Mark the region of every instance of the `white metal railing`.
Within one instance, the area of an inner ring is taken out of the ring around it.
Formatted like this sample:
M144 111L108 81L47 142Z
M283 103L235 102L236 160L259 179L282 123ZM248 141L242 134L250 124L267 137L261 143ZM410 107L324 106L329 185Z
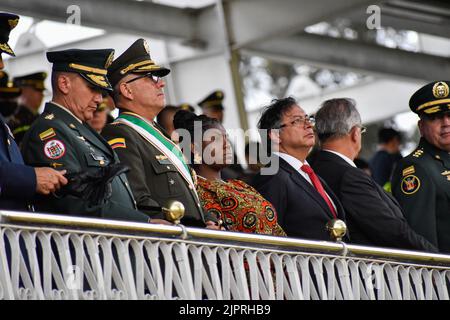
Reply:
M174 226L167 226L41 214L0 211L0 299L255 299L327 299L331 300L352 299L449 299L450 269L450 256L407 251L349 245L337 243L265 236Z

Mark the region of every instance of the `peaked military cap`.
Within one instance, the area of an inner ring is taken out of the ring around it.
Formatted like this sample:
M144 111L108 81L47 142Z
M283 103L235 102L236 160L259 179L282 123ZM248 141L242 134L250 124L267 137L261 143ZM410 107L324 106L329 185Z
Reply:
M450 109L450 92L449 88L450 82L442 80L444 81L436 81L429 83L418 90L410 97L409 105L412 111L420 115L423 114L432 114L440 112L448 112Z
M187 103L183 103L179 105L178 108L182 110L190 111L191 112L195 112L195 108L191 105Z
M0 95L1 97L12 98L19 96L21 94L21 90L20 88L15 86L13 82L9 80L9 78L8 74L4 71L0 71Z
M2 12L0 12L0 52L3 53L3 52L8 54L12 56L15 56L15 54L11 48L8 43L9 39L10 31L15 28L19 21L19 16L14 14Z
M158 65L151 59L149 47L145 39L140 38L134 42L131 46L116 59L114 61L108 69L108 77L114 87L122 78L131 73L152 73L159 77L163 77L170 73L170 70Z
M224 92L220 90L216 90L210 94L205 98L197 104L202 108L210 108L222 110L224 109L222 102L224 98Z
M44 82L47 77L47 73L45 72L37 72L35 73L29 74L14 78L13 81L16 86L21 87L28 86L32 87L37 90L45 90L45 87Z
M47 58L49 62L53 63L52 71L68 72L77 73L91 84L101 89L112 91L112 87L107 78L107 69L110 65L113 59L114 53L113 49L84 50L80 49L71 49L59 51L47 52Z

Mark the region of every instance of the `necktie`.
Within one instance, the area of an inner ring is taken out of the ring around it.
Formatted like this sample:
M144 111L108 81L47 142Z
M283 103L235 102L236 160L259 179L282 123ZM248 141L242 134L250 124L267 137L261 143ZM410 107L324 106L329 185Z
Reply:
M337 218L336 210L335 209L327 195L320 180L313 170L310 166L305 164L301 168L301 170L308 174L315 188L325 201L330 209L335 219Z

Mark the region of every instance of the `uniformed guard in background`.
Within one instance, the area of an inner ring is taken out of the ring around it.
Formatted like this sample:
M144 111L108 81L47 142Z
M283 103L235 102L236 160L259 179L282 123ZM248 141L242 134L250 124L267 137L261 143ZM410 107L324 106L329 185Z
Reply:
M101 217L112 219L148 222L148 215L135 210L135 203L123 169L118 165L119 161L115 153L104 139L84 122L92 118L98 106L102 101L102 95L112 89L106 76L108 67L113 58L114 49L86 50L72 49L47 53L47 59L53 64L52 75L53 100L45 105L45 109L25 135L22 147L25 161L29 164L46 166L67 170L68 185L59 192L36 200L35 205L37 211L80 216Z
M17 110L8 123L15 137L17 143L20 144L26 131L30 128L31 124L36 120L39 115L39 107L41 106L44 96L45 87L44 82L47 76L47 72L38 72L18 77L15 77L13 81L14 85L21 89L21 94L18 103L19 105Z
M14 115L18 108L18 98L21 93L21 89L15 86L13 82L9 80L9 75L4 71L0 71L0 113L8 123L8 126L10 120Z
M139 208L156 218L162 217L151 210L153 206L165 206L169 200L176 200L182 202L185 208L185 215L181 222L186 225L197 226L205 226L205 222L202 209L195 188L195 180L181 152L154 120L158 113L164 108L165 102L163 90L165 83L161 78L169 74L170 70L158 65L151 59L148 45L144 39L138 39L120 56L114 61L108 69L108 76L114 88L113 96L116 106L119 110L119 115L115 122L106 126L102 133L119 156L121 162L130 167L128 178Z
M220 90L215 90L199 102L198 103L202 110L203 114L211 118L217 119L221 123L223 123L224 113L223 98L224 100L224 92Z
M421 135L421 140L415 151L400 161L393 174L392 187L393 194L401 204L406 218L413 229L426 238L442 252L450 254L450 98L449 81L435 81L424 86L414 93L409 102L411 110L419 115L420 119L418 124Z

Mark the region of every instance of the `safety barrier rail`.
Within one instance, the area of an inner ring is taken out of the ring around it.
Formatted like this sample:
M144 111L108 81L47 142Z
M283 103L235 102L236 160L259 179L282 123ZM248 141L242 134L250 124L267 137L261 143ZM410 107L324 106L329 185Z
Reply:
M43 214L0 211L0 299L218 299L222 300L237 299L323 299L334 300L449 299L450 271L450 256L409 251L352 245L339 243L267 236L175 226L159 225Z

